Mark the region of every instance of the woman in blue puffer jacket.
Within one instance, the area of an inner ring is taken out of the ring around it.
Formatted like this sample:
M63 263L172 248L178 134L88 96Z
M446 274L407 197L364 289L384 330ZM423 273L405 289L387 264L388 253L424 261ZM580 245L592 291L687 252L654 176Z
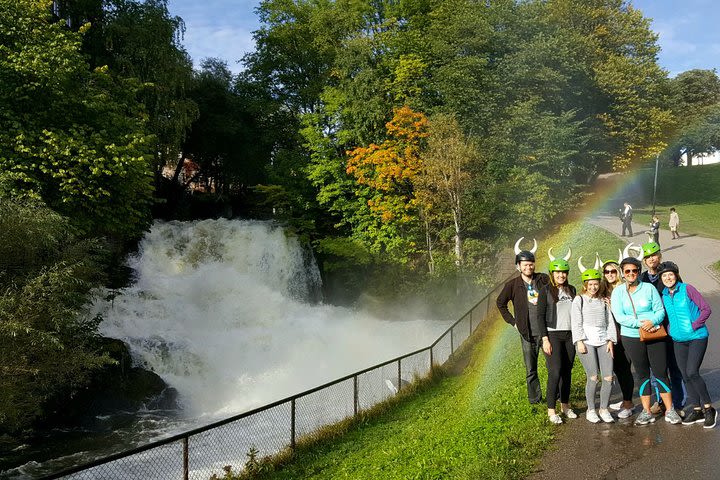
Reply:
M659 265L658 270L663 285L662 298L669 322L669 334L672 339L675 353L687 389L688 405L693 405L693 410L684 417L683 424L704 423L704 428L714 428L718 415L712 405L706 384L699 372L708 344L708 330L705 324L711 313L711 308L699 292L692 285L679 281L679 269L675 263L667 261Z

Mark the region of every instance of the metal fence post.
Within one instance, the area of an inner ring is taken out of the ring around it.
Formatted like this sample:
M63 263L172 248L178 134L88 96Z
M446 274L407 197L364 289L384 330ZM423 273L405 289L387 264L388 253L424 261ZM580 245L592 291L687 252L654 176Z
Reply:
M450 354L454 353L454 328L451 328L450 331Z
M433 362L434 358L433 357L433 347L430 347L430 369L434 368L433 367Z
M398 359L398 385L397 389L399 393L400 390L402 385L401 370L401 359Z
M296 400L293 398L291 401L291 442L290 446L293 451L296 446Z
M355 417L358 413L359 407L359 393L358 384L359 380L357 375L356 374L353 378L354 384L354 415Z
M189 437L184 437L183 440L183 480L189 480Z

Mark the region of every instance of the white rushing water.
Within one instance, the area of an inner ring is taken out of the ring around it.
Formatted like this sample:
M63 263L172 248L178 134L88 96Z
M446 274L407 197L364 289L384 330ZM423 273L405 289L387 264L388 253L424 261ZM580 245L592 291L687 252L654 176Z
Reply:
M105 317L100 327L101 334L128 342L135 362L151 369L178 390L184 411L188 417L213 419L244 411L293 394L430 344L447 327L447 323L411 318L400 321L386 321L361 311L309 302L320 283L317 266L295 237L288 236L283 229L269 222L222 220L156 223L141 242L138 254L129 260L136 275L134 285L125 289L110 303L102 302L94 306Z

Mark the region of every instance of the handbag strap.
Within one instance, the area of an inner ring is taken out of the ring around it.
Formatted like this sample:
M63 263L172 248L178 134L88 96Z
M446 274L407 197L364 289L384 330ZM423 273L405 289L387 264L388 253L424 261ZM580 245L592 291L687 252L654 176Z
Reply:
M626 290L627 293L633 310L634 315L636 319L638 318L632 297L629 291L629 285Z

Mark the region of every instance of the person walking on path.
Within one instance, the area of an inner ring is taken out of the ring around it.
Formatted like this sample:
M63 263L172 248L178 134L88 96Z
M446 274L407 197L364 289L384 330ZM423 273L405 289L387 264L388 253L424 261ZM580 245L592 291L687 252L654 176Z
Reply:
M540 290L538 300L538 321L541 333L543 351L546 357L546 364L548 372L546 395L549 421L554 424L560 424L564 422L556 412L556 405L559 392L562 413L570 420L578 417L569 405L572 367L575 359L575 349L572 339L571 314L572 301L576 294L576 288L566 282L570 268L567 259L555 259L549 250L551 261L548 269L551 282Z
M617 333L612 318L611 312L606 300L599 295L601 274L597 269L586 269L582 266L581 257L578 261L578 266L582 273L583 288L580 294L573 301L571 318L572 328L572 339L576 347L577 352L586 374L586 385L585 392L588 409L586 413L586 419L592 423L605 422L611 424L614 420L608 409L613 377L613 366L614 346L617 340ZM596 410L595 397L599 378L601 378L600 401L600 409Z
M651 412L649 388L651 366L658 382L664 391L660 395L666 407L665 421L675 424L682 422L680 416L672 407L671 391L667 377L667 347L665 341L640 342L640 329L651 332L664 321L665 314L661 298L656 288L647 283L638 281L641 265L640 260L633 257L626 257L620 264L625 283L615 288L611 296L611 308L616 320L620 323L622 340L629 355L636 374L635 383L639 385L638 392L644 409L635 420L635 425L644 425L654 422L655 418Z
M613 369L619 385L622 395L622 401L610 405L610 409L618 411L618 418L622 419L629 418L633 413L634 406L633 401L634 381L629 358L622 343L622 338L620 334L620 326L611 314L616 332L616 342L614 346ZM602 272L603 276L600 282L600 290L598 294L607 304L610 311L611 302L610 297L614 288L622 283L619 264L621 262L622 254L618 248L619 256L618 260L611 260L605 261L602 265Z
M703 423L705 428L712 428L716 425L717 413L713 407L706 384L699 372L708 344L708 330L705 324L711 313L711 308L694 286L679 281L679 268L674 262L662 262L658 269L664 286L662 298L669 320L669 334L672 339L675 353L687 388L688 404L693 406L693 410L688 413L682 423L688 425Z
M621 236L633 236L632 225L632 219L633 213L632 206L628 202L624 202L624 207L621 214L622 226L622 232ZM628 235L625 233L628 232Z
M660 245L655 242L650 242L642 245L643 262L646 267L640 278L641 282L651 283L657 290L661 294L664 288L658 269L662 259L662 255ZM667 363L670 379L672 383L672 396L674 408L682 411L684 404L683 376L679 367L671 341L669 339L665 341L668 350L667 355ZM667 327L668 320L666 315L662 323ZM660 405L655 405L655 411L659 413L659 409Z
M650 223L650 229L648 232L648 242L656 242L659 246L659 239L660 221L658 215L653 215L652 219Z
M515 263L520 275L509 280L504 286L496 300L496 304L504 320L516 329L520 335L523 355L526 371L526 380L529 403L534 404L541 403L542 395L537 368L541 332L538 321L538 292L550 282L547 274L535 272L535 252L538 244L534 240L534 247L530 251L518 249L523 236L515 243ZM507 305L512 301L514 317Z
M672 239L676 239L680 238L678 230L679 228L679 217L674 207L670 208L669 227L672 235Z

